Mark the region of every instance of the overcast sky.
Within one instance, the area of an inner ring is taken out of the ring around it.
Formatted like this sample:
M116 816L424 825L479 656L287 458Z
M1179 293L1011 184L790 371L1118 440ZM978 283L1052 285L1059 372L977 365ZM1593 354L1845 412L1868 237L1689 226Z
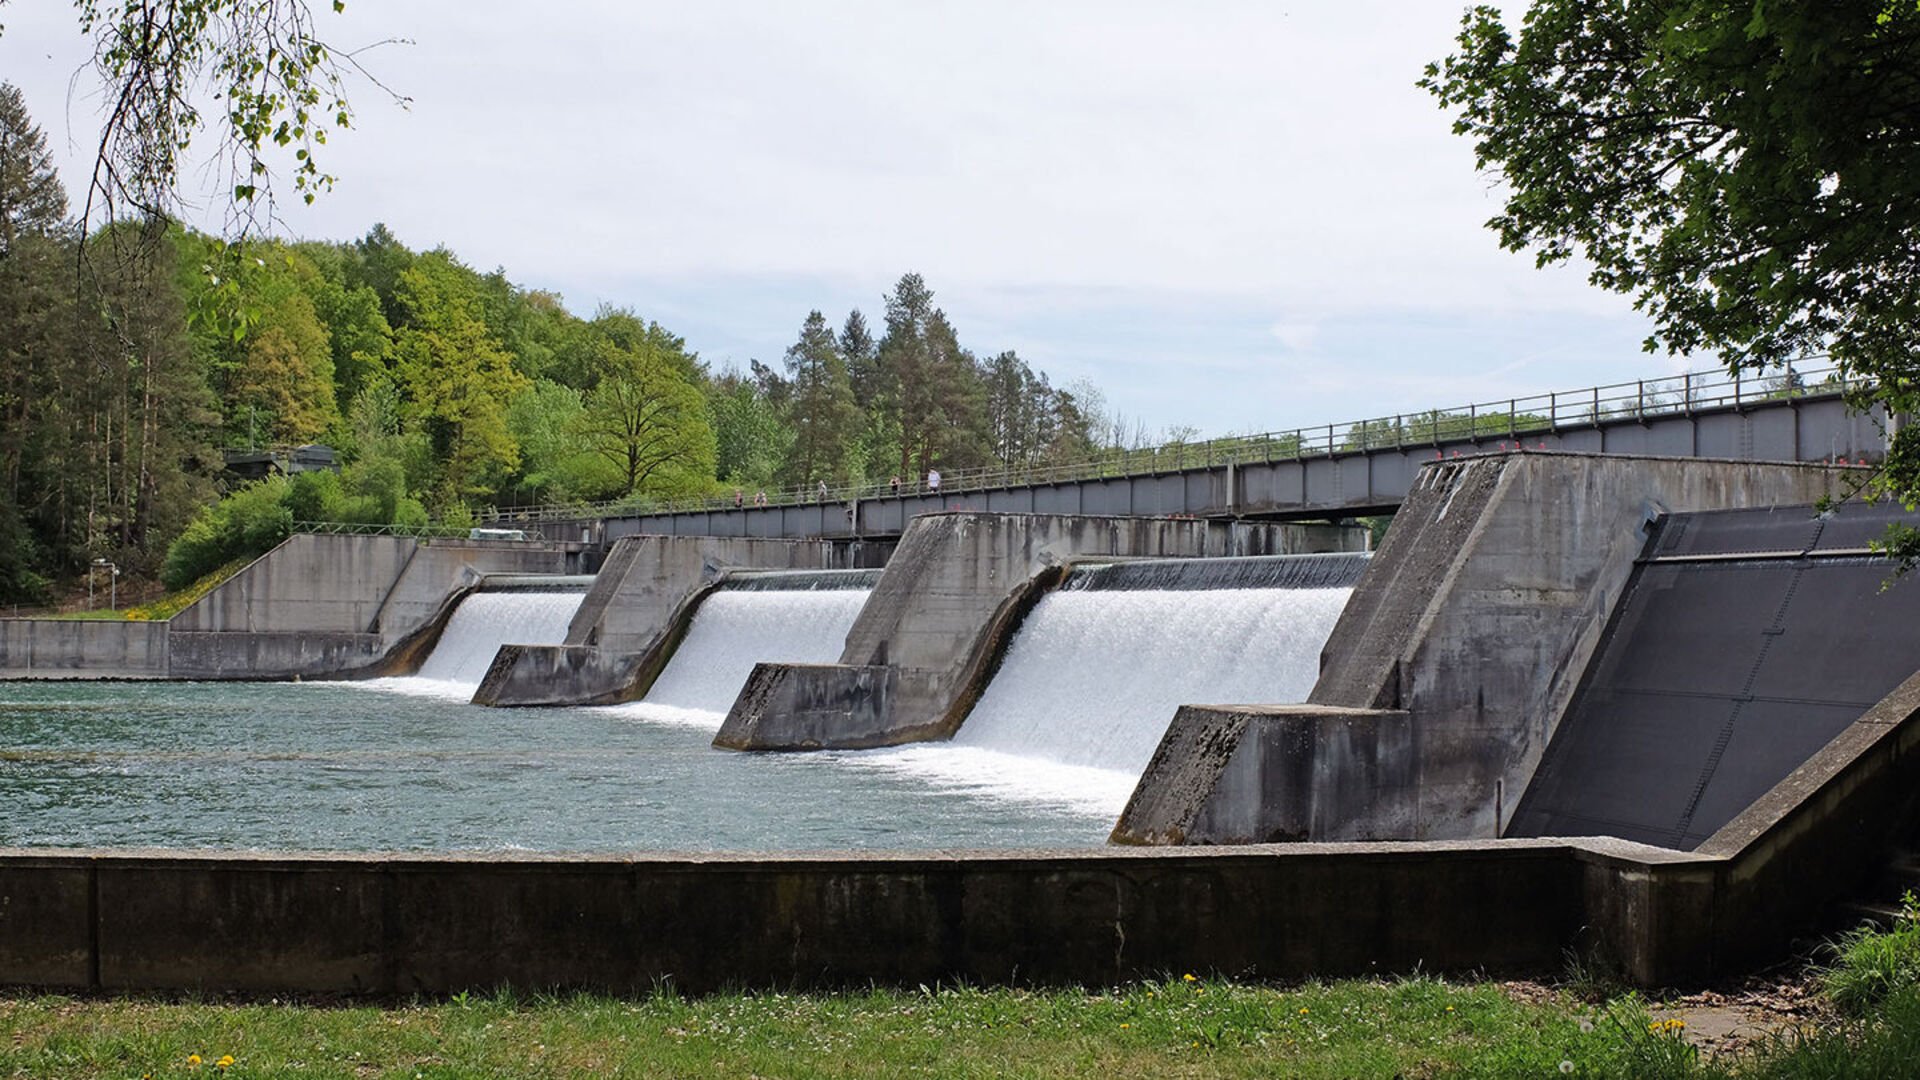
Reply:
M357 129L333 140L322 163L341 181L315 208L284 207L286 232L308 239L353 239L380 221L416 250L445 244L471 265L562 294L577 314L611 302L662 322L716 367L778 360L814 306L837 324L855 306L878 325L886 292L903 271L923 273L969 348L983 355L1011 348L1062 385L1090 378L1125 417L1215 434L1282 429L1665 374L1686 365L1639 351L1648 326L1626 299L1591 289L1578 268L1535 271L1530 257L1502 252L1482 223L1498 209L1497 194L1416 78L1451 46L1462 6L1433 0L1257 2L728 2L355 0L319 21L336 46L408 39L364 54L366 64L412 105L398 109L371 85L353 89ZM0 9L0 76L21 86L76 195L89 171L100 102L70 5L57 0L13 0Z

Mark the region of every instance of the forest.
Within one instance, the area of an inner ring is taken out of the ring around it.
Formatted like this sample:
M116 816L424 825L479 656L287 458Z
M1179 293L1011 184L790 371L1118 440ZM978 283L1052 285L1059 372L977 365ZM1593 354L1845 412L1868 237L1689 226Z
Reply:
M257 239L238 246L167 222L122 220L84 235L19 91L0 82L0 602L39 604L99 559L176 588L276 542L300 522L462 526L490 507L563 502L624 502L866 483L990 465L1025 466L1077 461L1129 436L1092 387L1057 388L1010 350L989 355L968 350L919 274L904 273L886 296L877 323L856 309L837 321L811 310L781 360L715 371L670 330L626 308L603 306L586 319L571 313L557 293L515 285L502 269L481 273L443 247L417 252L381 224L351 242ZM343 468L241 484L225 473L225 451L312 445L332 446Z

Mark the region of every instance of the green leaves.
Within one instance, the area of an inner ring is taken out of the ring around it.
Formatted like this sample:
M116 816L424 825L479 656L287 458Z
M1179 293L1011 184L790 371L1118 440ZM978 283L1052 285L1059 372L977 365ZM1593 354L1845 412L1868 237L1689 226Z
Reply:
M1534 0L1516 38L1493 7L1474 8L1464 19L1455 54L1433 66L1419 83L1456 116L1455 130L1472 138L1481 167L1497 171L1509 190L1503 212L1489 223L1509 250L1531 250L1542 265L1584 257L1595 285L1630 295L1655 323L1649 349L1717 353L1730 368L1765 369L1811 353L1827 353L1849 373L1877 381L1890 401L1920 370L1920 172L1920 9L1909 0L1726 0ZM1920 493L1920 472L1890 471L1895 491Z

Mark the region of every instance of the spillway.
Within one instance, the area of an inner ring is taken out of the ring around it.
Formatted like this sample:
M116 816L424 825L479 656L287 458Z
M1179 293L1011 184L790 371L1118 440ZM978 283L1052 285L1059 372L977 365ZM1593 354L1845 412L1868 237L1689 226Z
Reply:
M838 661L848 632L871 592L878 570L751 573L735 577L702 601L682 642L641 703L615 708L639 718L691 724L718 730L756 663L830 663Z
M571 621L584 596L584 586L575 579L553 581L559 588L543 586L538 578L512 578L504 588L486 588L469 594L456 606L432 651L414 676L372 680L362 685L401 692L470 699L502 644L558 644L564 642Z
M952 742L869 754L876 765L924 773L937 782L972 787L994 794L1058 802L1089 811L1118 814L1181 704L1291 703L1305 700L1317 677L1321 651L1365 563L1364 554L1126 563L1078 571L1030 612L987 687Z

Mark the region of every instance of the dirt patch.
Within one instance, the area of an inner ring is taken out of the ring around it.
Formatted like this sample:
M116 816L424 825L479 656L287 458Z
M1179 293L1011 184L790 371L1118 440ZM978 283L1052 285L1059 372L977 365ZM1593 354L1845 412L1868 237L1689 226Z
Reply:
M1812 979L1802 973L1787 979L1754 980L1735 989L1707 991L1664 999L1650 1009L1655 1021L1677 1019L1683 1022L1685 1038L1707 1055L1740 1055L1757 1043L1793 1028L1814 1023L1827 1017L1830 1010Z

